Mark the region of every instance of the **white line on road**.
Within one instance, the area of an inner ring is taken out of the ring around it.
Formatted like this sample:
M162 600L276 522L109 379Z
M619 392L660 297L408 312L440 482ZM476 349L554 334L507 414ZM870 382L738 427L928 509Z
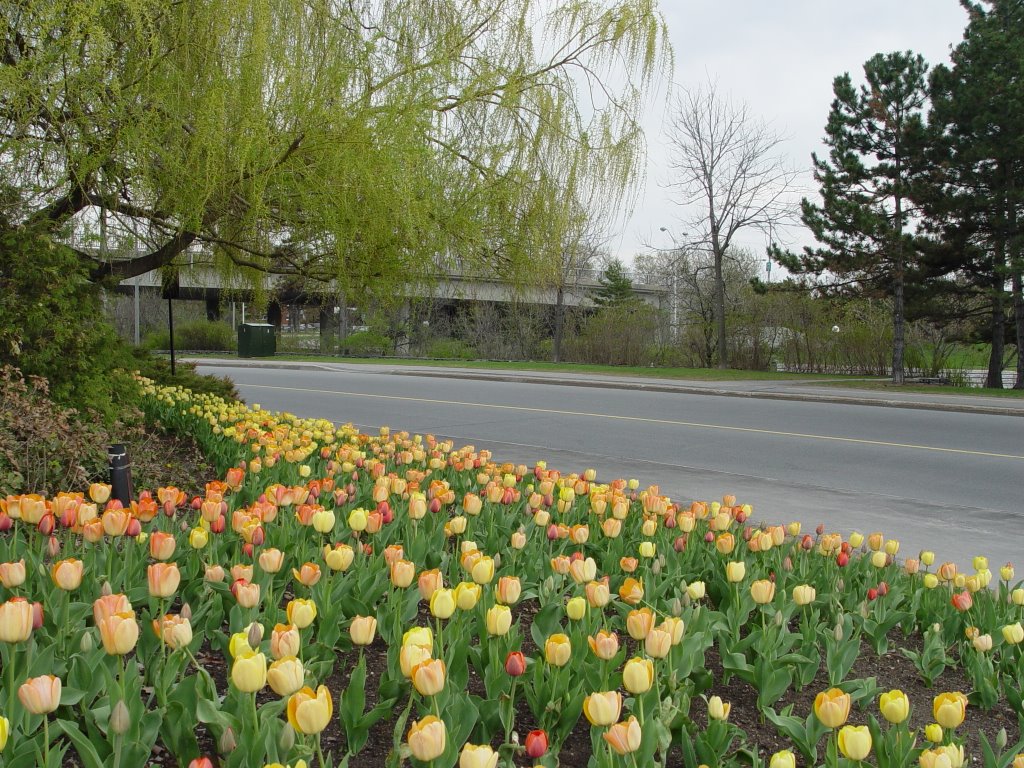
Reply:
M761 434L813 440L818 440L909 449L963 455L1024 461L1024 455L1018 455L933 446L863 439L840 436L821 435L745 427L633 416L617 415L502 404L492 404L390 395L252 384L245 383L239 386L261 389L389 400L478 408L607 419L726 431Z

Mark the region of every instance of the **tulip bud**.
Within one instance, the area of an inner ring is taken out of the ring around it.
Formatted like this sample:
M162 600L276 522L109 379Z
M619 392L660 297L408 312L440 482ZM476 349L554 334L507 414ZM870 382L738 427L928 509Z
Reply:
M123 700L118 700L110 715L109 724L111 731L118 735L122 735L127 732L131 724L130 711Z
M287 754L293 749L295 742L295 729L288 727L290 728L282 728L278 740L278 746L280 751Z
M218 752L222 755L228 755L237 747L237 743L233 728L229 725L224 731L218 741Z

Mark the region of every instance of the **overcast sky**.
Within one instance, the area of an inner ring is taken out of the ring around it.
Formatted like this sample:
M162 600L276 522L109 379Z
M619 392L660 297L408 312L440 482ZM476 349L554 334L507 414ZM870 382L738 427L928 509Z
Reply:
M930 66L947 61L950 47L960 41L967 17L957 0L661 0L675 54L675 88L697 87L711 79L717 83L719 93L749 106L752 114L771 123L779 132L789 137L782 149L795 167L806 171L799 181L810 191L816 190L809 171L811 152L819 151L832 95L832 81L839 73L850 72L856 84L862 82L862 64L876 53L910 49L923 55ZM663 99L648 108L644 118L649 157L647 179L632 217L608 246L628 263L635 253L672 246L670 235L659 230L664 226L680 240L686 230L681 209L672 203L667 166L669 152L663 131L666 103ZM737 238L739 244L763 254L765 243L759 232L749 232ZM795 231L789 235L795 245L810 242L806 233Z

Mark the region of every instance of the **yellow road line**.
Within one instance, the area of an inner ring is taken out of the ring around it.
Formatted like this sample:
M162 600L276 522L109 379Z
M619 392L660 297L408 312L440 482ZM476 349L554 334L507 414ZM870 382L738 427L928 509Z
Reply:
M401 401L546 414L598 418L635 422L779 436L797 438L889 447L1005 459L1024 460L1024 455L1018 455L923 445L783 431L634 416L628 416L500 404L492 404L367 393L252 384L245 383L239 386L262 389Z

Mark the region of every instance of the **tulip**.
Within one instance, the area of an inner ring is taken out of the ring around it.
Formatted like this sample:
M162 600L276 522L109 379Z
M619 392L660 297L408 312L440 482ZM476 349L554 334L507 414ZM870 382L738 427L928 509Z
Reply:
M546 662L552 666L561 667L566 665L570 659L572 648L570 640L566 634L556 633L547 638L544 649Z
M479 584L475 584L470 582L460 582L455 588L454 593L457 607L461 610L466 611L472 610L476 605L482 594L482 588Z
M45 675L34 678L30 678L18 688L18 697L25 709L32 714L43 715L54 712L60 703L62 684L60 678L53 675Z
M236 655L231 670L231 680L237 689L244 693L253 693L263 688L267 680L267 661L264 653L257 653L250 648L247 650L243 650Z
M707 705L708 715L709 719L714 720L723 721L727 720L731 709L731 703L725 703L719 696L715 695L710 698Z
M445 752L447 735L444 722L433 715L429 715L419 721L414 721L407 734L407 739L410 751L415 758L425 762L433 760Z
M628 692L635 694L641 694L647 692L653 684L654 678L654 668L652 660L635 657L627 661L623 669L623 685Z
M603 629L598 631L596 635L588 637L588 643L594 655L603 660L610 660L618 653L619 647L619 641L616 634Z
M610 592L607 581L607 577L599 581L592 581L588 583L585 588L586 599L591 608L602 608L607 605L610 600Z
M429 601L437 590L444 588L444 582L443 577L439 569L423 570L417 575L417 586L421 599Z
M190 620L179 615L169 614L159 619L154 619L152 625L155 633L167 646L173 650L185 648L192 643L193 633Z
M224 568L221 565L216 564L212 565L206 565L204 569L204 580L213 583L220 583L224 581L226 576Z
M1007 563L999 569L1001 579L1004 581L1009 582L1013 580L1015 575L1015 571L1013 566L1011 563Z
M1020 621L1014 624L1003 626L1001 630L1004 641L1011 645L1017 645L1024 641L1024 628Z
M980 634L972 638L972 645L978 652L983 653L990 651L993 645L991 634Z
M519 578L514 576L503 576L498 579L495 595L497 602L507 605L513 605L519 600L521 593L521 584Z
M474 582L478 584L488 584L493 580L495 571L494 561L491 557L483 556L476 563L472 568L471 574Z
M156 563L148 566L147 574L150 595L161 598L169 597L175 594L180 583L180 573L176 564Z
M361 532L367 529L368 521L368 514L366 510L361 508L356 508L351 511L348 517L348 524L351 529L356 532Z
M105 504L110 497L112 489L112 485L99 483L92 483L89 487L88 492L90 497L95 504Z
M325 562L329 569L335 572L342 572L347 570L353 561L354 557L354 551L352 547L347 544L336 544L333 548L325 545L324 552L324 556Z
M269 548L262 551L258 558L258 563L262 571L269 574L276 574L283 568L284 558L284 554L281 550L274 548Z
M321 509L315 512L312 516L311 522L314 530L321 534L325 534L333 530L336 522L336 518L334 513L328 510Z
M617 690L590 694L584 699L583 711L591 725L600 726L609 726L618 721L621 712L622 696Z
M910 703L908 698L901 690L895 689L881 694L879 701L879 708L881 713L888 722L895 724L903 723L909 716Z
M769 603L774 599L775 591L775 584L771 580L764 579L753 581L750 587L751 596L757 604L765 604Z
M267 671L267 681L273 691L282 698L291 695L303 687L305 673L302 662L294 656L287 656L276 660L270 665Z
M672 637L670 633L663 628L657 627L651 629L644 640L644 648L647 655L653 658L665 658L671 649L672 645Z
M196 527L191 530L189 536L189 543L192 548L197 550L205 548L209 541L209 534L207 530L200 527Z
M436 590L430 598L429 606L431 614L436 618L443 619L448 619L453 615L456 609L456 602L453 590L441 588Z
M431 659L431 648L417 645L403 645L400 650L399 658L401 672L405 678L411 678L414 669L421 663Z
M239 605L244 608L252 608L258 605L261 599L261 588L259 584L249 582L239 579L232 584L231 591Z
M289 623L293 624L299 629L303 629L309 626L315 619L317 615L317 607L315 601L308 599L296 598L288 602L286 609L286 613Z
M299 733L307 735L320 733L328 724L333 713L333 699L326 686L320 685L315 692L310 687L304 687L292 695L288 702L287 709L287 718L293 729Z
M838 746L843 755L851 760L858 761L864 760L870 752L872 744L872 739L869 728L865 726L857 726L845 725L838 732Z
M496 768L499 756L489 745L474 745L466 743L460 753L459 768Z
M937 723L931 723L924 728L924 735L926 740L933 743L938 743L942 741L944 737L942 726Z
M586 615L587 607L587 602L583 597L577 596L570 599L566 606L566 614L569 619L573 621L579 621Z
M173 555L176 547L176 541L173 535L162 531L155 531L149 538L150 555L155 559L159 561L166 561Z
M214 768L213 762L208 757L200 757L192 760L189 764L188 768Z
M770 760L769 768L796 768L796 761L794 753L789 750L782 750L773 754Z
M793 588L793 599L795 604L799 606L805 606L813 603L816 598L816 591L814 587L806 585L799 585Z
M14 562L0 563L0 582L6 589L10 590L22 585L25 581L26 575L25 561L23 557L20 561Z
M311 562L307 562L302 565L300 569L292 569L295 580L307 587L311 587L318 583L322 575L319 565Z
M526 667L526 661L524 655L518 651L512 651L507 655L505 663L505 669L507 674L512 677L518 677L525 673Z
M620 588L619 591L620 598L629 605L636 605L641 602L644 596L644 591L642 582L630 577L628 577Z
M525 751L527 756L533 759L541 757L547 752L548 746L548 739L545 730L533 730L528 733L525 740Z
M933 715L938 724L947 729L955 729L963 722L966 713L967 697L960 692L945 692L935 697L933 701Z
M139 629L134 612L120 612L104 618L98 625L104 649L108 655L124 655L133 650L139 638Z
M402 641L402 646L413 645L429 649L433 648L433 635L430 627L413 627L404 633Z
M443 689L446 678L446 668L443 660L430 659L420 663L413 668L411 678L414 687L422 696L434 696Z
M33 629L34 620L32 603L20 598L13 598L0 605L0 641L8 643L20 643L28 640Z
M392 583L395 587L403 589L408 587L412 584L416 573L414 564L410 561L403 559L398 559L391 565L390 574L390 578Z
M509 632L512 621L512 616L511 611L507 606L498 604L492 607L486 612L485 621L488 634L492 636L503 636Z
M825 726L833 729L842 726L848 719L851 702L851 696L837 688L832 688L827 691L821 692L816 696L814 704L814 713Z
M686 590L687 594L691 600L698 601L704 598L706 593L706 586L704 581L695 581L687 585Z
M375 617L371 616L361 616L357 615L353 620L350 626L350 636L354 645L365 646L369 645L373 643L377 626L377 621Z
M277 624L272 631L270 643L271 654L276 660L287 656L297 656L301 644L301 640L298 628L290 624L287 625Z
M731 583L737 583L742 581L745 576L745 562L741 561L730 561L726 566L726 574L727 580Z
M602 735L604 739L618 755L622 756L635 752L641 746L642 734L641 727L635 716L631 716L627 721L614 724Z
M9 721L6 717L0 716L0 752L2 752L6 746L9 736L10 725Z

